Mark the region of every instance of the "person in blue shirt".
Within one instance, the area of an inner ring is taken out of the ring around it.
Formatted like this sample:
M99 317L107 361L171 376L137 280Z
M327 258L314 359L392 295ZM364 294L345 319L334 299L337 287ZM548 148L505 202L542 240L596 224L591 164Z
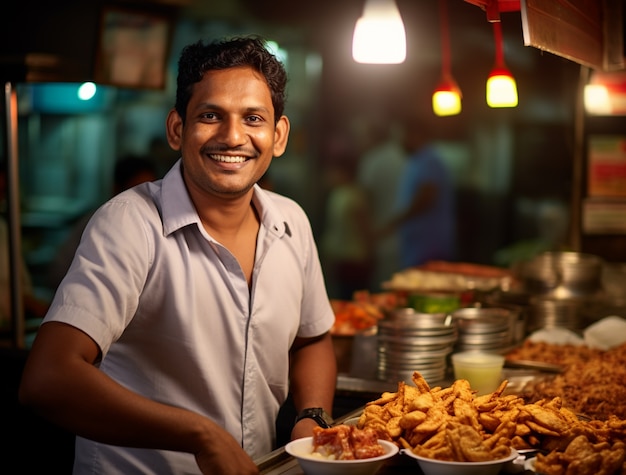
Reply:
M454 260L456 256L456 230L455 191L451 174L442 158L435 141L434 126L416 117L409 117L405 122L406 132L404 138L404 147L407 154L406 165L399 182L396 197L395 210L390 220L385 227L382 234L396 232L399 242L399 253L400 265L402 269L418 266L434 260Z

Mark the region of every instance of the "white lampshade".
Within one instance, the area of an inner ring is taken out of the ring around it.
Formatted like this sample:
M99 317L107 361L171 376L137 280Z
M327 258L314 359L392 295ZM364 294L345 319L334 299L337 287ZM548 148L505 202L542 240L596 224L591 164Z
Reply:
M611 115L612 111L611 102L609 92L605 85L595 84L587 84L584 89L584 105L587 113L597 115Z
M366 0L362 16L357 21L354 32L352 49L353 59L359 63L382 64L395 64L404 62L406 55L406 36L404 26L398 9L395 0Z

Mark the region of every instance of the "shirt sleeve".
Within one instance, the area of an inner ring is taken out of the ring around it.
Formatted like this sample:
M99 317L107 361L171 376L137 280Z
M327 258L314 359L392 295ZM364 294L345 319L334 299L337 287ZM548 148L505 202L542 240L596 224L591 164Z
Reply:
M152 247L146 229L145 220L137 205L121 198L115 198L101 207L89 221L69 270L59 287L44 321L60 321L76 327L88 334L99 345L104 355L113 341L120 337L125 328L131 320L137 308L139 297L151 263Z

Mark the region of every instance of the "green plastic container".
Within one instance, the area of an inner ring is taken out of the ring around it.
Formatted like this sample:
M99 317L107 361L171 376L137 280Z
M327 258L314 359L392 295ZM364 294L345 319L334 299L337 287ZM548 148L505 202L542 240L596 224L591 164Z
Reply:
M447 293L413 293L408 296L407 302L408 306L415 309L416 311L426 313L448 313L458 309L461 307L461 299L459 295Z

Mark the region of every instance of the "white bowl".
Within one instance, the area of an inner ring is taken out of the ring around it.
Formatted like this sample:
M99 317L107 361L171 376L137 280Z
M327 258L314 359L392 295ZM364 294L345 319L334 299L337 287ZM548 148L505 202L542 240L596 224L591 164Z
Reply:
M313 448L312 441L314 437L306 437L289 442L285 447L286 452L297 459L299 464L305 475L373 475L381 468L385 461L396 455L400 449L394 444L390 442L382 440L377 441L384 447L385 454L377 457L355 460L331 460L316 456L312 454Z
M511 449L511 453L508 457L490 461L480 462L465 462L445 461L427 458L417 455L411 451L403 449L402 453L417 460L418 464L424 475L496 475L500 472L504 465L516 459L519 455L515 449Z

